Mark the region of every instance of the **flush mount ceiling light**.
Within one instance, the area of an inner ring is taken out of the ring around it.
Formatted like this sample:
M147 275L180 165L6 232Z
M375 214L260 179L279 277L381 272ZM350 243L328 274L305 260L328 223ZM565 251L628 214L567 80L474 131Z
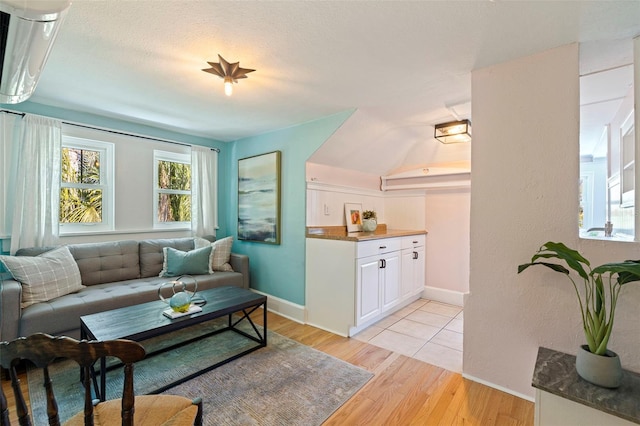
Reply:
M455 121L436 125L434 131L434 137L441 142L447 144L452 143L467 142L471 142L471 124L469 120L465 119L460 121Z
M231 96L233 89L232 84L237 82L238 79L247 78L246 74L255 71L254 69L247 69L239 67L239 62L233 63L229 63L218 54L219 63L207 62L212 68L203 69L203 71L216 75L223 79L224 79L225 93L227 96Z

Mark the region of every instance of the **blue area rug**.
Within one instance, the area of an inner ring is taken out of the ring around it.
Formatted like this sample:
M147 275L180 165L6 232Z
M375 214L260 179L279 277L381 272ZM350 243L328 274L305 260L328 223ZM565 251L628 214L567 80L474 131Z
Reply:
M168 390L163 393L181 395L191 398L202 397L204 405L204 425L320 425L366 383L374 374L273 332L269 332L267 346ZM134 364L136 395L149 393L176 379L254 345L254 342L234 332L223 332L146 359ZM82 388L79 381L79 370L73 362L65 361L56 364L50 371L59 405L60 415L62 422L82 409ZM34 424L46 424L45 396L42 386L42 372L38 369L32 369L27 372L31 402L34 409ZM217 321L142 342L149 353L168 344L210 331L212 327L221 327L222 323ZM107 373L107 399L120 397L122 390L121 367Z

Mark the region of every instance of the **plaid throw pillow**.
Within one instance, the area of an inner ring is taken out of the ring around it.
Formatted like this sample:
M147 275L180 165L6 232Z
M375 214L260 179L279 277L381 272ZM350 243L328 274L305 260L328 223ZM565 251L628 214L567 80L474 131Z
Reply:
M202 238L194 238L194 244L196 249L211 246L213 247L213 251L211 255L211 266L214 271L234 272L229 262L233 240L231 236L212 242Z
M12 275L15 280L21 283L22 289L22 298L21 307L25 308L35 303L48 301L67 294L75 292L83 288L79 268L68 248L63 246L41 254L37 256L0 256L0 260Z

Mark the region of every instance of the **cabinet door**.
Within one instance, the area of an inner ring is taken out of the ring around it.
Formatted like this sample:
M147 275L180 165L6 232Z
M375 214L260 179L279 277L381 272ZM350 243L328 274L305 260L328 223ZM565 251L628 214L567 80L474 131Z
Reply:
M421 294L424 290L425 285L426 267L425 247L421 246L414 249L412 259L414 267L413 288L412 294Z
M400 302L400 252L387 253L382 260L382 266L380 270L382 276L381 279L382 284L383 304L382 308L383 312L389 310Z
M356 313L356 325L360 325L372 318L378 316L381 312L380 281L380 274L379 270L381 265L380 257L376 256L358 259L357 266L357 277L356 302L357 306Z
M415 288L415 284L414 249L403 249L401 256L401 277L400 281L401 297L402 299L409 297L413 292Z
M401 298L405 298L420 294L424 290L426 269L425 258L425 246L415 247L415 248L402 250L401 279L400 287L401 289Z

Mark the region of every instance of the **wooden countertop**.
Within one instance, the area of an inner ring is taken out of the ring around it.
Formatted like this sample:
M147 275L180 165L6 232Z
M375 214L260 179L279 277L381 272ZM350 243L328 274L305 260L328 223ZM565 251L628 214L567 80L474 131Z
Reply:
M345 226L310 227L306 227L306 237L311 238L326 239L348 241L355 241L355 242L387 238L415 235L427 235L427 230L405 230L387 229L386 224L379 224L374 232L352 232L348 233Z

